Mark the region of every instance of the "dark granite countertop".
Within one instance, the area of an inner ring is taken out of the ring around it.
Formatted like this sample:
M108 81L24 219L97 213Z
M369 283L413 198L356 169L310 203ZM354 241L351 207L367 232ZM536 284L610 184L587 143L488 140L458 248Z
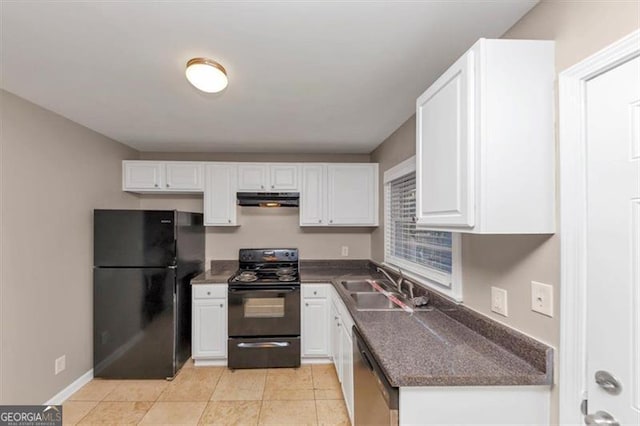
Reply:
M211 262L211 268L205 272L202 273L191 280L191 285L206 284L227 284L227 280L238 270L238 261L234 260L215 260Z
M436 308L431 311L421 311L411 314L401 311L357 311L348 301L349 295L340 284L343 279L366 278L381 278L375 270L377 265L367 260L352 260L300 261L301 283L331 283L343 300L357 327L393 386L473 386L506 385L552 385L553 372L553 349L542 343L430 291L431 304ZM225 283L238 266L236 261L212 261L212 269L195 278L191 284L214 283ZM416 285L417 295L425 289Z

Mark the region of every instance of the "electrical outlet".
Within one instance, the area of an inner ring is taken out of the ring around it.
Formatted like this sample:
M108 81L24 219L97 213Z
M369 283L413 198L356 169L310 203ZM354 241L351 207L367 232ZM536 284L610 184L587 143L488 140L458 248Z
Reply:
M551 285L533 281L531 283L531 309L534 311L553 318L553 288Z
M495 287L491 287L491 310L494 312L507 317L508 314L507 291L503 289Z
M66 355L63 355L55 360L54 371L55 371L55 375L57 375L66 369Z
M347 246L342 246L341 249L341 254L343 257L347 257L349 252L349 247Z

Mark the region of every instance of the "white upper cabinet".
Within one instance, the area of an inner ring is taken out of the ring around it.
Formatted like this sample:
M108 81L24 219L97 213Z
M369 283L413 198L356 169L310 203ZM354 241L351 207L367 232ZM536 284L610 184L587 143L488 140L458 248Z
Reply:
M243 192L258 192L267 190L269 166L265 163L245 163L238 165L238 191Z
M127 191L145 193L159 192L180 193L202 193L204 189L204 164L199 162L178 161L174 162L139 161L123 161L123 190Z
M553 108L554 96L554 43L549 41L495 40L481 39L418 98L416 113L416 170L417 196L416 205L417 223L421 228L459 232L496 234L554 233L555 229L555 185Z
M206 165L205 176L204 209L204 226L237 226L237 174L238 168L237 164L216 163Z
M361 164L328 164L327 169L327 217L329 225L358 226L378 226L378 164L363 163Z
M123 161L123 190L128 191L159 191L163 189L164 185L164 163L160 162L142 161Z
M302 166L302 188L300 196L300 226L378 226L378 165L370 163L359 163L351 164L337 163L335 164L306 164Z
M204 167L203 163L191 162L165 162L166 172L166 180L165 187L168 189L190 191L202 192L204 188Z
M469 125L473 86L473 52L469 52L460 59L417 100L417 133L422 141L429 141L425 144L419 142L417 158L421 158L419 175L423 185L420 186L422 193L417 211L421 223L456 225L470 227L474 225L473 178L473 150L472 141L468 133L471 129Z
M269 169L270 183L268 189L272 191L286 191L295 192L299 190L298 180L299 166L296 164L270 164Z
M300 226L323 226L327 225L326 216L326 165L310 164L302 166L302 186L300 196Z
M299 167L297 164L277 163L240 163L238 166L238 174L239 178L238 185L238 191L243 192L262 192L283 191L296 192L299 190L298 181L298 175Z

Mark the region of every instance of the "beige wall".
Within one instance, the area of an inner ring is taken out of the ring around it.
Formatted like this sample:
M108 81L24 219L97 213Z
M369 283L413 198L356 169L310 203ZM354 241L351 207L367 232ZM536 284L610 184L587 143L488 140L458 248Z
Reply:
M560 272L559 235L550 236L533 236L529 235L497 236L464 235L462 239L462 259L464 290L464 303L474 309L557 347L559 342L559 280ZM535 39L550 39L556 41L556 68L558 73L640 27L640 2L590 1L543 1L529 12L505 34L504 38ZM381 162L381 172L415 154L415 117L412 117L372 153L372 161ZM554 286L555 309L556 315L552 319L530 311L530 284L532 280L544 282ZM490 286L502 287L508 291L509 317L505 318L490 312ZM372 234L372 257L380 261L383 257L383 231L382 227ZM552 418L557 423L557 389L553 389Z
M139 208L138 197L121 192L121 160L137 158L138 152L7 92L0 91L1 161L2 190L0 313L0 404L38 404L43 403L92 368L92 209L97 208ZM66 353L66 371L54 376L54 359Z
M299 210L290 208L267 209L252 207L239 207L238 214L239 227L208 227L206 234L206 255L207 261L214 259L237 259L239 248L250 247L298 247L302 259L333 259L338 258L365 259L370 258L371 248L371 228L303 228L299 226ZM275 154L219 154L197 153L141 153L141 159L169 160L238 161L246 162L254 161L327 162L367 162L371 159L368 154L338 155L289 154L285 155ZM149 209L175 208L201 212L203 208L202 196L154 196L146 195L141 198L141 207ZM349 246L349 257L341 257L341 246Z

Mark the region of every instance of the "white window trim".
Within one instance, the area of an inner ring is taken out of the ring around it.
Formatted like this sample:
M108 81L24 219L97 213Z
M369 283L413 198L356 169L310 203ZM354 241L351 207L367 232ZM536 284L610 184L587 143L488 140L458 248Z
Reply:
M388 256L386 248L387 244L388 232L386 228L387 222L386 216L383 221L385 227L384 236L385 253L384 258L384 264L392 268L401 268L404 275L411 279L417 283L443 294L453 299L458 302L462 302L463 293L461 267L461 237L459 233L452 233L452 270L451 275L441 273L432 269L424 268L402 259ZM385 171L383 180L384 186L384 214L386 214L388 198L388 184L392 181L416 171L416 157L414 156Z

